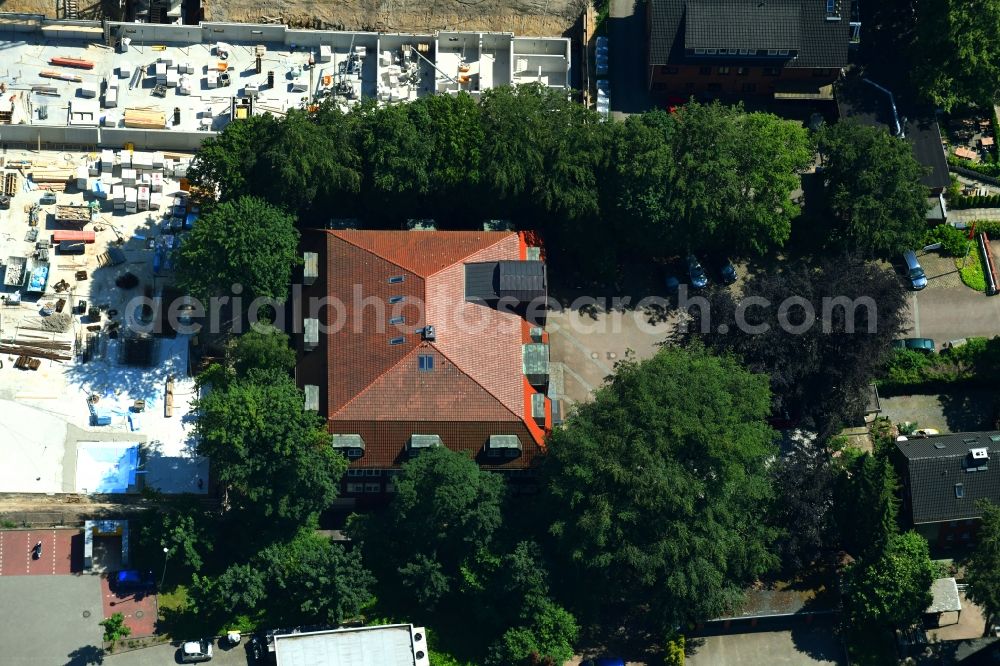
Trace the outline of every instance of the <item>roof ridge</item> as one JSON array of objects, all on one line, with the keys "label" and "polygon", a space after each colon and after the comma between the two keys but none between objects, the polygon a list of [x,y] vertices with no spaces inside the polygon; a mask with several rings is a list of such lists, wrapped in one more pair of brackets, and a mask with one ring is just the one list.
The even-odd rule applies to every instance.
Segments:
[{"label": "roof ridge", "polygon": [[483,234],[496,233],[504,233],[495,242],[485,247],[477,249],[458,260],[422,277],[425,279],[425,304],[426,302],[426,280],[452,267],[461,261],[463,263],[469,257],[494,247],[498,244],[507,240],[511,234],[516,236],[517,232],[494,232],[484,231]]},{"label": "roof ridge", "polygon": [[[390,258],[361,245],[341,235],[345,231],[363,231],[361,230],[326,230],[327,233],[345,242],[362,251],[377,257],[395,266],[401,270],[405,271],[422,279],[426,279],[422,275],[402,265],[398,262]],[[426,298],[426,284],[424,297]]]},{"label": "roof ridge", "polygon": [[333,419],[335,416],[343,411],[355,401],[368,392],[372,387],[376,383],[383,377],[390,373],[394,368],[398,366],[415,352],[420,349],[420,345],[417,344],[394,364],[390,366],[384,371],[370,381],[363,390],[359,392],[344,404],[335,412],[328,416],[328,420]]},{"label": "roof ridge", "polygon": [[495,393],[491,391],[466,371],[447,354],[434,343],[428,343],[433,348],[452,364],[456,369],[491,396],[499,404],[519,421],[524,422],[525,420],[523,416],[519,415],[509,408]]}]

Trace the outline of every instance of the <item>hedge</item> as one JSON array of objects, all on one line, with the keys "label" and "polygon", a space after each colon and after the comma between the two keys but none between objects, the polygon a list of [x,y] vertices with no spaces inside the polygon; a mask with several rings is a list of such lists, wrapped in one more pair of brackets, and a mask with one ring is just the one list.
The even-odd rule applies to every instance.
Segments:
[{"label": "hedge", "polygon": [[948,207],[954,210],[976,208],[991,208],[1000,207],[1000,194],[984,196],[977,195],[969,196],[959,194],[948,197]]},{"label": "hedge", "polygon": [[988,339],[984,337],[969,338],[964,345],[943,350],[940,354],[929,354],[912,350],[895,350],[882,376],[877,382],[880,392],[889,393],[920,393],[944,390],[956,384],[963,384],[993,386],[1000,371],[1000,336]]},{"label": "hedge", "polygon": [[984,162],[977,162],[957,157],[952,154],[947,154],[947,161],[949,165],[962,168],[995,178],[1000,176],[1000,164]]}]

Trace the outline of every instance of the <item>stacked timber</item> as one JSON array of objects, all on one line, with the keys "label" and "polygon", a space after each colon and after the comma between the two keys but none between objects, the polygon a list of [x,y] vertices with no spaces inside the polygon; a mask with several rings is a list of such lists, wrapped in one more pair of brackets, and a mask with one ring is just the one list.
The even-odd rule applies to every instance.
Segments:
[{"label": "stacked timber", "polygon": [[50,166],[37,166],[32,168],[31,173],[31,179],[36,183],[66,183],[75,179],[76,173],[74,168],[70,167],[66,168]]},{"label": "stacked timber", "polygon": [[165,112],[151,109],[146,109],[126,108],[124,116],[124,126],[129,128],[148,129],[163,129],[167,126]]}]

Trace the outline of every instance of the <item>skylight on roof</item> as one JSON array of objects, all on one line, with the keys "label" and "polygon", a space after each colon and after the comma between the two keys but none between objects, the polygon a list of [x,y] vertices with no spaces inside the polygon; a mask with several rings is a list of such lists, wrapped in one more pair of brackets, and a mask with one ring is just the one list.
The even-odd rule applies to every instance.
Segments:
[{"label": "skylight on roof", "polygon": [[390,304],[395,304],[402,303],[404,300],[404,296],[392,296],[388,299]]},{"label": "skylight on roof", "polygon": [[959,499],[964,498],[964,486],[961,482],[954,485],[955,497]]},{"label": "skylight on roof", "polygon": [[389,322],[390,325],[401,325],[405,324],[405,317],[403,316],[390,317]]},{"label": "skylight on roof", "polygon": [[391,284],[396,284],[404,282],[406,276],[400,275],[396,275],[398,276],[393,276],[389,277],[388,282]]},{"label": "skylight on roof", "polygon": [[405,338],[401,337],[396,337],[391,339],[390,338],[389,344],[392,345],[400,345],[404,343],[405,342]]}]

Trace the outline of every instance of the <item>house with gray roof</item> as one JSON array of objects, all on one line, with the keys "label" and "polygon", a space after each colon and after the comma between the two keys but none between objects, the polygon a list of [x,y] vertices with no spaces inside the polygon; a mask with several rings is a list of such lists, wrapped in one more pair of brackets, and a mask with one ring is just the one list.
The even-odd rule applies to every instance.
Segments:
[{"label": "house with gray roof", "polygon": [[976,504],[981,498],[1000,504],[1000,431],[949,434],[896,442],[895,462],[903,487],[903,515],[931,544],[945,547],[974,541],[981,516]]},{"label": "house with gray roof", "polygon": [[650,92],[686,98],[691,96],[736,98],[749,97],[794,100],[833,100],[832,86],[848,63],[848,50],[852,35],[849,0],[649,0],[647,7],[648,64],[647,81]]}]

